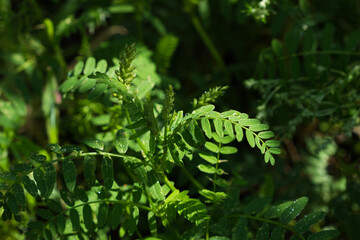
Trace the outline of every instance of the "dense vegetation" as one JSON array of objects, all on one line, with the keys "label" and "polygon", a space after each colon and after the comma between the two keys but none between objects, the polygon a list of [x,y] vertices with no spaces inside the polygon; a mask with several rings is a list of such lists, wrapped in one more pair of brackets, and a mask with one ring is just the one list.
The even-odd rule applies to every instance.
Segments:
[{"label": "dense vegetation", "polygon": [[360,137],[360,27],[360,2],[353,0],[346,1],[196,0],[171,1],[161,0],[52,1],[30,0],[0,0],[0,77],[0,212],[2,217],[0,231],[1,239],[259,239],[321,239],[357,239],[357,228],[360,224],[360,181],[359,177]]}]

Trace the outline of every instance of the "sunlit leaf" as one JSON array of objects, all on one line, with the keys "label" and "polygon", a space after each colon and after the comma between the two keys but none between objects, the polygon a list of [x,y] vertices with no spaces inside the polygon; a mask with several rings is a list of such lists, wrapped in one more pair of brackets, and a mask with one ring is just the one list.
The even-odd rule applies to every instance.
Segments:
[{"label": "sunlit leaf", "polygon": [[261,122],[257,119],[241,119],[237,122],[240,124],[244,126],[249,126],[257,124],[258,124]]},{"label": "sunlit leaf", "polygon": [[265,142],[266,146],[271,147],[275,147],[275,148],[280,146],[280,142],[276,140],[268,140],[266,141]]},{"label": "sunlit leaf", "polygon": [[218,153],[220,151],[219,147],[215,144],[211,142],[206,142],[205,144],[205,148],[206,148],[210,151],[216,153]]},{"label": "sunlit leaf", "polygon": [[215,118],[213,121],[216,133],[217,133],[220,138],[223,138],[224,136],[223,125],[223,121],[221,119]]},{"label": "sunlit leaf", "polygon": [[225,120],[224,123],[225,130],[229,136],[234,138],[235,136],[234,137],[234,132],[232,124],[229,120]]},{"label": "sunlit leaf", "polygon": [[199,153],[199,156],[206,161],[212,164],[216,164],[218,161],[216,157],[210,153],[206,152],[201,152],[203,153]]},{"label": "sunlit leaf", "polygon": [[237,152],[237,148],[229,146],[224,146],[226,147],[221,147],[220,152],[220,153],[225,154],[233,154]]},{"label": "sunlit leaf", "polygon": [[281,150],[278,148],[271,148],[269,149],[270,153],[275,154],[281,154]]},{"label": "sunlit leaf", "polygon": [[93,72],[95,68],[95,64],[96,62],[95,58],[91,57],[89,57],[86,62],[85,65],[84,69],[83,71],[85,75],[89,75]]},{"label": "sunlit leaf", "polygon": [[201,120],[201,124],[202,128],[205,133],[206,136],[211,139],[212,135],[211,125],[209,119],[207,118],[202,118]]},{"label": "sunlit leaf", "polygon": [[199,166],[198,164],[198,169],[203,172],[206,173],[210,174],[214,174],[216,172],[216,168],[210,165],[208,165],[200,164]]},{"label": "sunlit leaf", "polygon": [[245,131],[246,135],[246,138],[250,146],[253,148],[255,147],[255,141],[254,136],[252,132],[248,130]]},{"label": "sunlit leaf", "polygon": [[235,125],[236,138],[238,142],[241,142],[243,138],[243,131],[241,126],[237,124],[238,125]]},{"label": "sunlit leaf", "polygon": [[267,130],[269,129],[269,125],[265,124],[253,124],[255,125],[251,125],[249,129],[252,131],[256,132],[261,131]]},{"label": "sunlit leaf", "polygon": [[276,135],[271,131],[263,131],[265,132],[261,132],[257,135],[261,138],[264,139],[269,139],[274,137]]}]

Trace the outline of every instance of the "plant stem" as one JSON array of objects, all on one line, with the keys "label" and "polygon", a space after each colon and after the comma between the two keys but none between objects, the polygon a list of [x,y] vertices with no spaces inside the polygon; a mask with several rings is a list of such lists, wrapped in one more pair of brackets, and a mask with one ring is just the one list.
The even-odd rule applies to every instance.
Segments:
[{"label": "plant stem", "polygon": [[162,179],[167,186],[172,190],[170,191],[175,191],[177,190],[174,186],[169,180],[165,174],[160,174],[162,175]]},{"label": "plant stem", "polygon": [[90,155],[95,156],[93,155],[97,156],[95,155],[110,156],[115,157],[122,158],[126,157],[126,155],[120,154],[116,154],[107,152],[98,151],[96,152],[79,153],[81,154],[77,155],[82,157],[84,156],[92,156]]},{"label": "plant stem", "polygon": [[284,228],[292,232],[296,235],[302,240],[305,240],[305,238],[291,227],[285,224],[268,219],[262,218],[255,216],[253,216],[245,214],[237,214],[233,215],[225,216],[228,218],[238,218],[242,217],[254,220],[268,223],[276,225]]},{"label": "plant stem", "polygon": [[205,189],[204,188],[200,182],[196,180],[193,176],[184,166],[180,166],[180,167],[183,172],[187,177],[198,189],[199,190]]},{"label": "plant stem", "polygon": [[200,21],[198,17],[191,11],[189,12],[191,16],[192,22],[194,26],[204,43],[219,66],[224,72],[226,72],[226,68],[223,60],[220,54],[216,48],[214,44],[205,30]]}]

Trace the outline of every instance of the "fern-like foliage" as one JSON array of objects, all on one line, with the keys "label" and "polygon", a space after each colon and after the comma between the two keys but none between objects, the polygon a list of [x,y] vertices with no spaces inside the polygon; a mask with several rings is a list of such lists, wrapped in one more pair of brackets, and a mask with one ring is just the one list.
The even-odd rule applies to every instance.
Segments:
[{"label": "fern-like foliage", "polygon": [[158,69],[159,73],[166,74],[169,67],[170,67],[170,63],[171,59],[175,52],[178,45],[179,39],[176,37],[172,35],[166,35],[161,38],[157,44],[156,49],[155,55],[154,59]]},{"label": "fern-like foliage", "polygon": [[135,50],[134,44],[133,44],[129,46],[125,46],[125,48],[122,54],[121,54],[119,66],[119,70],[114,71],[118,77],[119,82],[120,81],[126,86],[130,85],[133,80],[136,76],[136,73],[134,72],[135,68],[132,64],[135,58],[135,54],[136,48]]},{"label": "fern-like foliage", "polygon": [[[238,149],[226,145],[236,140],[240,143],[244,138],[252,148],[257,147],[264,156],[265,163],[275,164],[275,155],[280,153],[280,142],[273,139],[274,135],[267,124],[263,124],[244,113],[233,110],[217,113],[214,106],[207,103],[225,89],[217,88],[202,96],[197,109],[184,115],[183,111],[173,111],[174,92],[171,87],[167,90],[162,113],[151,100],[142,98],[136,90],[135,70],[133,66],[135,49],[131,46],[125,49],[116,74],[106,71],[106,62],[100,60],[96,66],[94,58],[89,58],[85,64],[79,63],[61,87],[63,92],[70,93],[77,90],[91,94],[107,94],[111,99],[112,104],[119,105],[117,117],[121,123],[112,133],[110,140],[86,139],[81,146],[62,146],[54,144],[48,146],[50,153],[48,157],[41,155],[32,155],[28,161],[14,166],[10,171],[1,173],[0,195],[3,221],[21,218],[22,212],[28,210],[27,195],[35,197],[39,203],[36,207],[36,215],[26,228],[26,238],[31,239],[69,239],[75,235],[79,238],[99,239],[116,230],[121,238],[132,238],[134,234],[143,239],[138,229],[147,221],[149,228],[148,236],[155,237],[162,228],[157,227],[161,224],[166,227],[181,220],[179,215],[191,223],[190,232],[184,233],[184,240],[187,236],[208,237],[226,239],[232,236],[236,240],[255,231],[260,239],[285,239],[286,230],[292,234],[292,239],[333,239],[337,234],[336,230],[310,234],[310,227],[325,218],[323,213],[314,213],[296,220],[308,201],[305,197],[278,205],[270,205],[271,198],[257,198],[243,206],[231,191],[225,192],[227,181],[222,176],[226,173],[219,165],[224,162],[223,155],[235,154]],[[204,161],[198,167],[199,171],[207,175],[212,183],[212,189],[205,189],[195,177],[188,174],[189,178],[197,188],[204,201],[186,190],[180,191],[169,178],[169,173],[176,166],[187,172],[185,157],[192,158],[196,151]],[[116,178],[115,165],[119,165],[128,178],[120,180]],[[255,230],[247,223],[251,221],[266,223]],[[208,211],[216,208],[222,213],[220,220]],[[226,232],[219,231],[221,228],[231,228]],[[225,205],[233,205],[232,209],[226,209]]]},{"label": "fern-like foliage", "polygon": [[[358,60],[359,56],[354,50],[359,48],[359,32],[355,31],[348,35],[342,43],[335,39],[337,28],[330,23],[323,27],[312,26],[306,29],[299,29],[295,28],[288,32],[283,39],[273,39],[270,46],[261,53],[257,70],[253,79],[249,79],[246,83],[247,87],[255,89],[261,93],[262,99],[259,109],[259,118],[264,118],[270,121],[281,123],[282,126],[274,126],[281,135],[291,136],[299,123],[315,118],[323,118],[330,119],[332,125],[343,130],[349,134],[355,125],[360,122],[358,109],[359,95],[359,86],[357,81],[360,71]],[[287,119],[278,119],[277,116],[282,116],[282,113],[286,113]]]},{"label": "fern-like foliage", "polygon": [[219,87],[211,88],[207,91],[202,94],[199,98],[200,99],[194,99],[193,102],[193,109],[196,109],[202,106],[206,105],[210,103],[214,103],[215,102],[217,98],[224,95],[225,91],[228,87],[226,86],[221,86],[223,87]]}]

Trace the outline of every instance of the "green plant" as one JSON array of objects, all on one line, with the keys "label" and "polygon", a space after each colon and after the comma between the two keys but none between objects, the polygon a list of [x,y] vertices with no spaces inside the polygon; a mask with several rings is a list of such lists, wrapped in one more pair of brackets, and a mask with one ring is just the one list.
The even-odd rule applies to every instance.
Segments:
[{"label": "green plant", "polygon": [[[85,64],[80,61],[60,88],[66,95],[89,92],[89,98],[101,100],[111,113],[107,130],[111,136],[103,139],[84,139],[83,145],[69,146],[49,144],[50,156],[33,154],[28,161],[13,166],[10,171],[0,173],[0,195],[3,221],[12,219],[21,220],[21,211],[30,211],[26,202],[29,195],[36,199],[35,210],[36,215],[32,216],[25,229],[27,238],[32,239],[70,238],[75,235],[80,239],[105,238],[109,235],[126,239],[140,238],[157,239],[243,239],[247,237],[261,239],[285,239],[285,234],[294,239],[334,239],[339,233],[335,230],[320,231],[319,223],[326,215],[321,212],[315,212],[297,219],[309,200],[305,197],[281,203],[273,203],[272,180],[266,178],[267,190],[247,199],[240,199],[239,185],[223,168],[230,156],[238,151],[233,142],[241,142],[244,138],[252,148],[257,147],[264,156],[265,163],[275,164],[274,154],[280,154],[280,142],[273,139],[274,135],[268,125],[235,110],[216,112],[210,103],[223,93],[224,88],[215,88],[194,101],[194,110],[187,114],[174,108],[174,90],[170,85],[162,98],[152,93],[157,81],[151,63],[143,65],[145,69],[138,69],[146,59],[141,55],[136,57],[135,48],[127,45],[120,58],[114,61],[120,66],[107,68],[107,62],[103,60],[96,62],[94,58],[88,58]],[[180,169],[192,184],[191,188],[178,187],[176,182],[171,181],[172,172]],[[197,162],[197,168],[206,178],[194,177],[187,167]]]}]

